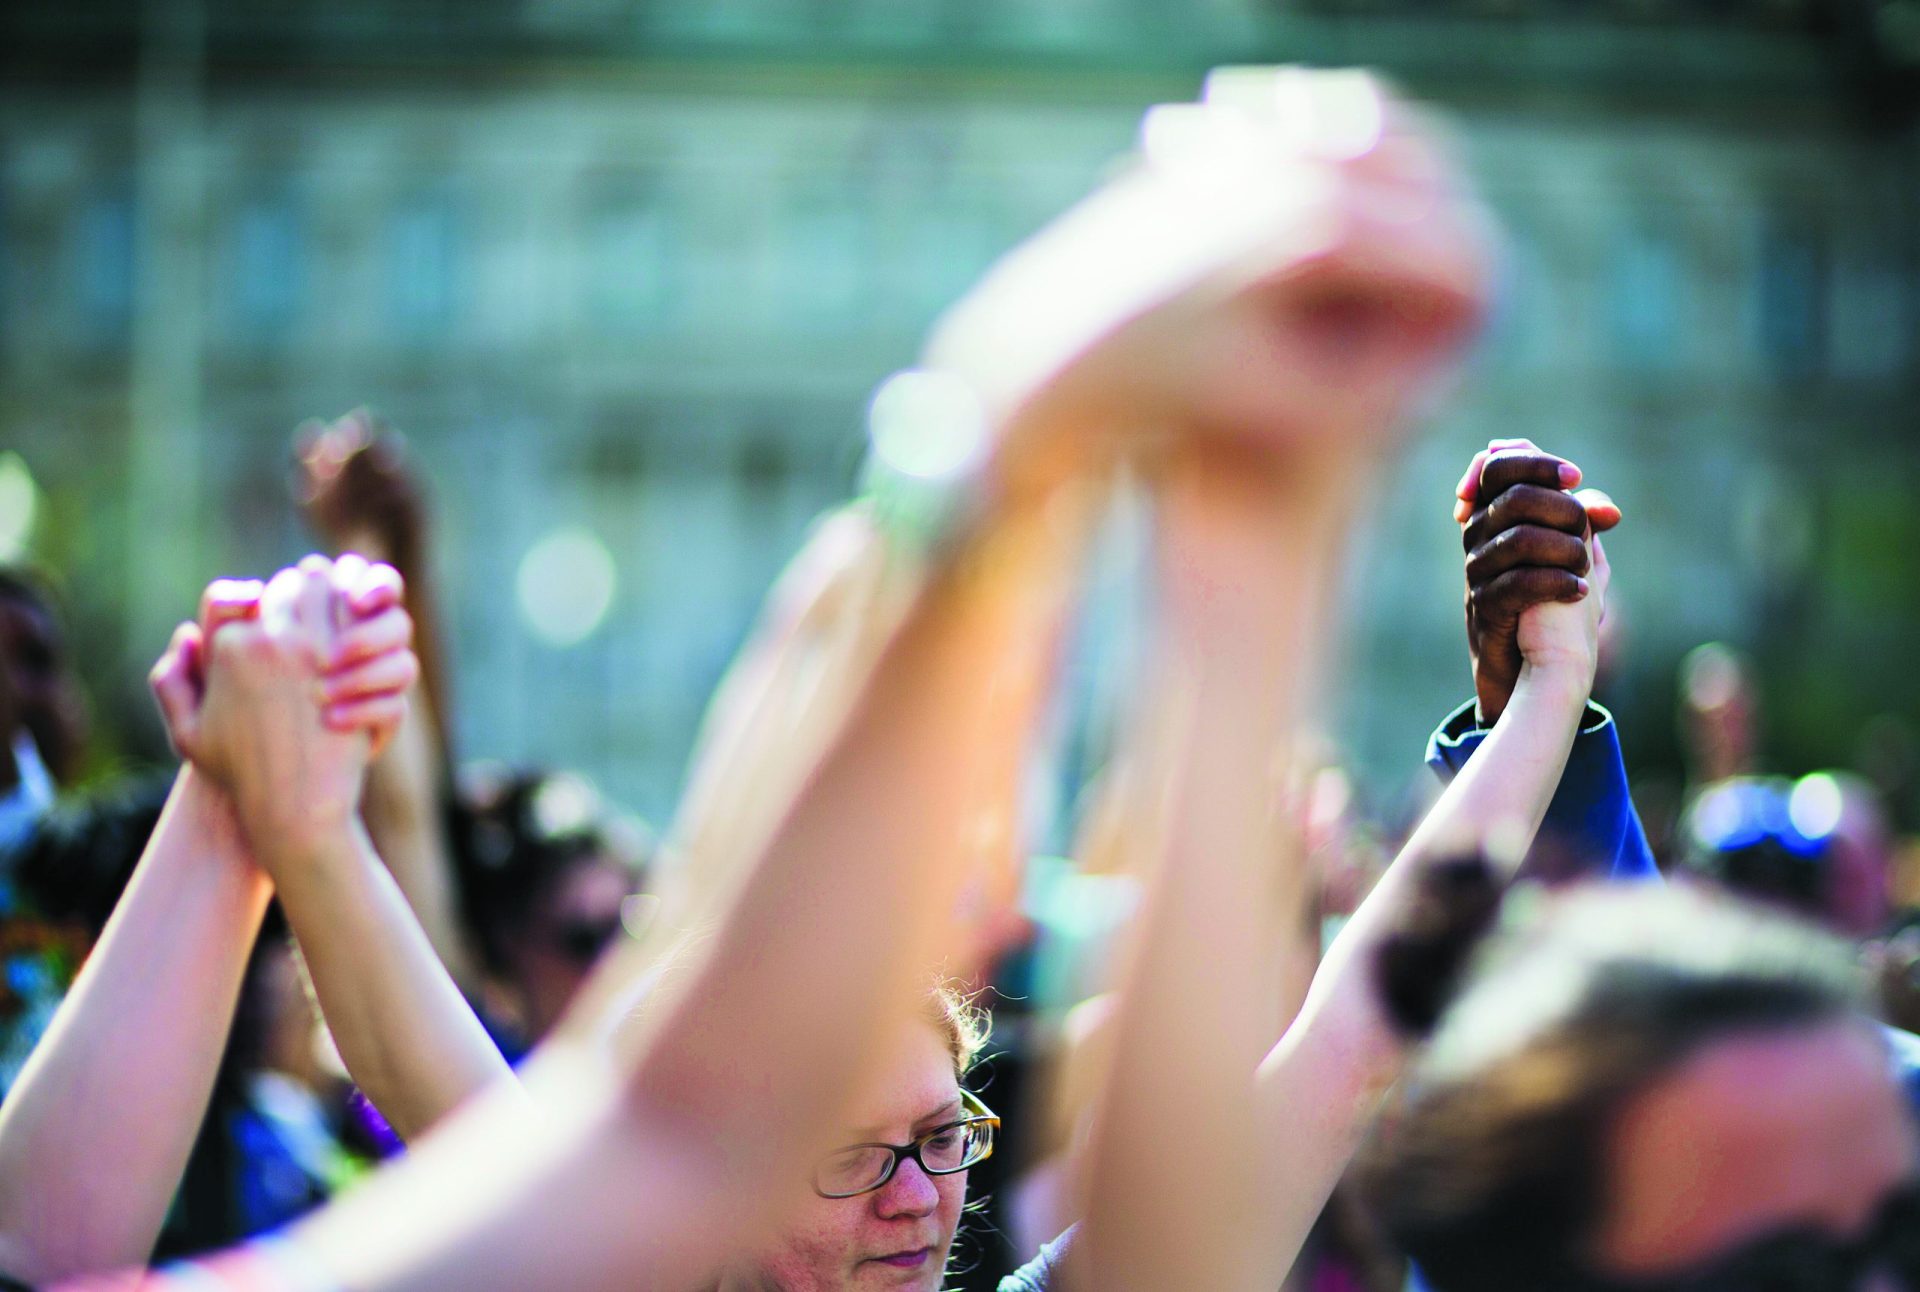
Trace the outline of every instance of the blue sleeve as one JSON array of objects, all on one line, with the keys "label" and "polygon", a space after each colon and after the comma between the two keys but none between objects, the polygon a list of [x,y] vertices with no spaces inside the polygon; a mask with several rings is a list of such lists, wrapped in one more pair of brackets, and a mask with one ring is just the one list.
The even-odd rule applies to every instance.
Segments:
[{"label": "blue sleeve", "polygon": [[[1558,878],[1582,872],[1618,879],[1654,879],[1660,874],[1630,796],[1616,726],[1609,711],[1589,701],[1586,718],[1575,739],[1567,765],[1523,874],[1548,869]],[[1477,725],[1472,701],[1451,713],[1428,742],[1427,762],[1444,781],[1450,781],[1468,762],[1489,733]],[[1571,859],[1565,864],[1554,864],[1549,857]]]}]

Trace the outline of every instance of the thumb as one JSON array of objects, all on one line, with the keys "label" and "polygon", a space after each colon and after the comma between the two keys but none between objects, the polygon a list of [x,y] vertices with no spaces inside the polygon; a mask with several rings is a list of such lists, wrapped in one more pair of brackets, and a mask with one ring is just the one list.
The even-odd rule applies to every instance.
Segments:
[{"label": "thumb", "polygon": [[1596,535],[1615,528],[1622,518],[1621,510],[1608,494],[1598,489],[1580,489],[1574,496],[1585,508],[1589,524]]},{"label": "thumb", "polygon": [[167,649],[150,672],[149,683],[176,751],[186,757],[198,732],[200,706],[203,694],[203,639],[199,627],[190,621],[177,626]]}]

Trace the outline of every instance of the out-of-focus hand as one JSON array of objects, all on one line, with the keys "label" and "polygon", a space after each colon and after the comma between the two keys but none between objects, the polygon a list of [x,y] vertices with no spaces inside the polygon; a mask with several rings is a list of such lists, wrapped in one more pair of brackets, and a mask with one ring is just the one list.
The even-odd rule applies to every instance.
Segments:
[{"label": "out-of-focus hand", "polygon": [[[1598,490],[1567,491],[1581,481],[1580,468],[1523,440],[1501,440],[1476,455],[1456,492],[1456,519],[1462,520],[1466,580],[1465,615],[1480,721],[1490,725],[1503,712],[1527,655],[1519,635],[1522,618],[1530,608],[1588,598],[1593,554],[1588,539],[1617,525],[1621,514],[1612,500]],[[1540,642],[1542,657],[1566,643]]]},{"label": "out-of-focus hand", "polygon": [[295,496],[313,530],[335,551],[352,550],[390,562],[413,574],[426,537],[427,511],[423,489],[405,455],[399,437],[383,428],[367,410],[355,410],[328,424],[311,423],[301,429],[295,446],[299,471]]},{"label": "out-of-focus hand", "polygon": [[1215,75],[1202,102],[1155,109],[1144,122],[1143,161],[1009,255],[936,327],[925,365],[961,375],[984,399],[989,417],[1006,432],[1002,457],[1015,480],[1029,466],[1043,479],[1129,449],[1166,435],[1177,443],[1197,432],[1243,447],[1295,456],[1309,447],[1361,462],[1439,368],[1482,313],[1489,276],[1489,224],[1432,133],[1363,73],[1240,68]]},{"label": "out-of-focus hand", "polygon": [[333,563],[314,556],[268,583],[218,581],[203,596],[201,621],[181,625],[149,678],[176,749],[230,793],[250,830],[299,831],[335,822],[354,808],[366,759],[393,734],[405,712],[405,693],[418,671],[408,646],[412,626],[400,604],[401,582],[393,569],[350,556]]}]

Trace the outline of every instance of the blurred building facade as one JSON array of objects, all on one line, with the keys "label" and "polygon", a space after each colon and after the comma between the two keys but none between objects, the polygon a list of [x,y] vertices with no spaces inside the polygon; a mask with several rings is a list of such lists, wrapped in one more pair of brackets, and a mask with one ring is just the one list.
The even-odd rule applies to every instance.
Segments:
[{"label": "blurred building facade", "polygon": [[[123,704],[202,581],[221,571],[264,572],[304,547],[286,499],[288,443],[297,422],[370,403],[408,434],[434,485],[464,753],[581,766],[645,811],[669,807],[700,709],[771,578],[814,514],[850,489],[865,392],[912,357],[927,324],[987,263],[1106,173],[1148,102],[1190,96],[1210,63],[1295,60],[1379,64],[1446,110],[1513,243],[1509,293],[1465,387],[1381,498],[1381,524],[1353,574],[1360,613],[1340,729],[1363,768],[1404,776],[1428,727],[1467,691],[1449,489],[1469,451],[1492,435],[1530,435],[1579,459],[1629,513],[1613,551],[1630,646],[1624,692],[1654,714],[1658,672],[1704,636],[1746,640],[1776,672],[1813,745],[1878,706],[1917,710],[1915,524],[1916,144],[1898,118],[1906,77],[1897,4],[1844,20],[1807,0],[1320,1],[1284,7],[1253,0],[526,0],[522,3],[161,4],[9,9],[0,37],[0,445],[20,451],[47,497],[38,554],[65,574],[106,704]],[[580,552],[583,541],[611,557],[612,593],[564,561],[527,568],[529,552]]]}]

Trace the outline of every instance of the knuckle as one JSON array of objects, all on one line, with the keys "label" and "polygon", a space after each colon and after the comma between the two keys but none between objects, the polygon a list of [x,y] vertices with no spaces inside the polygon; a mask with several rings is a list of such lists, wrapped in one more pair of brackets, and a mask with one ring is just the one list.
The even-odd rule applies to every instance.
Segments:
[{"label": "knuckle", "polygon": [[1500,573],[1505,546],[1505,535],[1497,535],[1494,539],[1476,548],[1468,554],[1465,565],[1467,581],[1473,586],[1482,586]]},{"label": "knuckle", "polygon": [[1543,500],[1543,520],[1566,534],[1579,535],[1584,533],[1587,525],[1586,509],[1571,495],[1563,493],[1552,493]]}]

